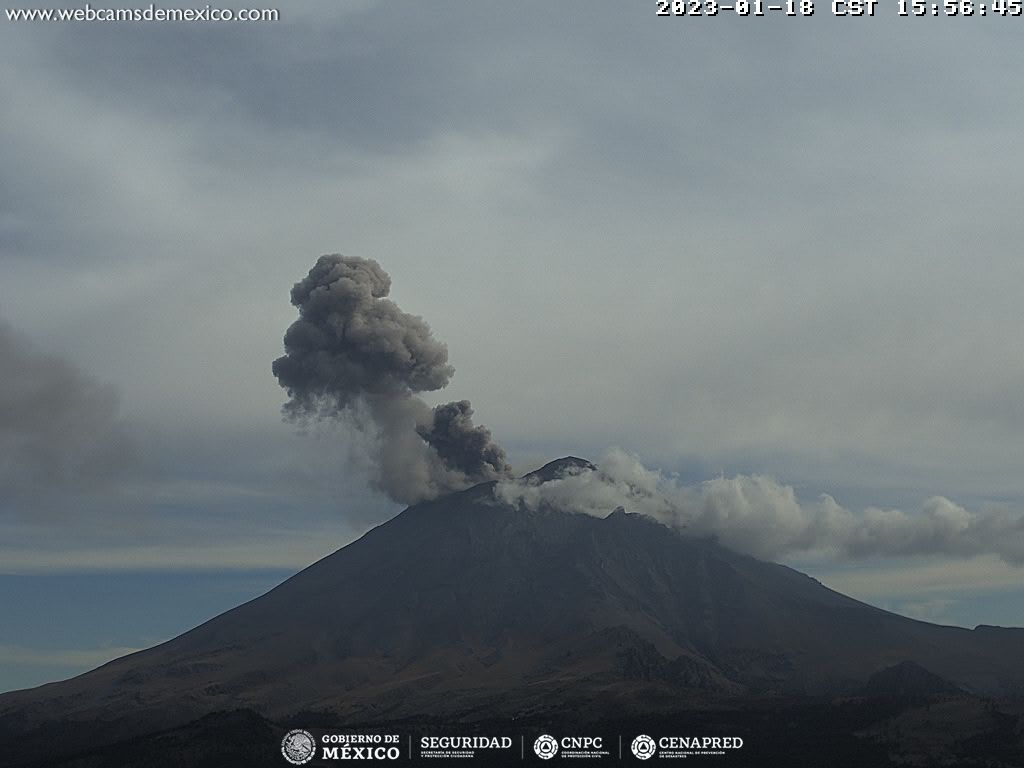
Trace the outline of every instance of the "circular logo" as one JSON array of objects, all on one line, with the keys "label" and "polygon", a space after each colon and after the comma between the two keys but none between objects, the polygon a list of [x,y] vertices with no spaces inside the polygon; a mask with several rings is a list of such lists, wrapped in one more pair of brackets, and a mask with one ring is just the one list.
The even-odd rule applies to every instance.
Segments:
[{"label": "circular logo", "polygon": [[558,744],[555,738],[547,734],[543,734],[537,738],[534,744],[534,750],[538,757],[545,760],[553,758],[558,753]]},{"label": "circular logo", "polygon": [[309,732],[301,729],[295,729],[288,732],[282,740],[281,752],[286,760],[293,765],[302,765],[310,761],[315,756],[316,746],[314,738]]},{"label": "circular logo", "polygon": [[656,744],[653,738],[645,734],[641,734],[634,739],[631,745],[631,749],[635,757],[641,760],[646,760],[654,756],[656,749]]}]

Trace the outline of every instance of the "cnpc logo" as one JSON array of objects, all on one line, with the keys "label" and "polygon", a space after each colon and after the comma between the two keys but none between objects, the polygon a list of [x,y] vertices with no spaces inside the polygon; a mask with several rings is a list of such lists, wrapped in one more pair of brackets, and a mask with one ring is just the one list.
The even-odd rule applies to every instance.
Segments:
[{"label": "cnpc logo", "polygon": [[552,736],[547,734],[543,734],[535,740],[534,745],[535,754],[543,760],[547,760],[556,756],[559,748],[557,740]]},{"label": "cnpc logo", "polygon": [[547,760],[556,756],[561,749],[569,757],[591,756],[579,754],[601,750],[603,746],[602,737],[589,737],[567,736],[559,740],[548,734],[543,734],[534,741],[534,751],[542,760]]}]

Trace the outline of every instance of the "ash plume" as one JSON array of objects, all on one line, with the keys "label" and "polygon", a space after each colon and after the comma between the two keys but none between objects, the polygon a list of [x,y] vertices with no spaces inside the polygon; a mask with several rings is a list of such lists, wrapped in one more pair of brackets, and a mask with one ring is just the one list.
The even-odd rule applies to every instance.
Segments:
[{"label": "ash plume", "polygon": [[471,476],[497,476],[509,474],[510,469],[504,450],[493,441],[490,431],[482,425],[474,425],[472,420],[473,410],[468,399],[439,405],[433,409],[431,424],[417,427],[417,433],[432,447],[445,463]]},{"label": "ash plume", "polygon": [[540,483],[527,479],[500,481],[495,487],[495,495],[500,501],[533,509],[547,509],[603,516],[620,506],[629,511],[643,513],[681,531],[686,536],[713,537],[734,550],[771,560],[801,553],[818,553],[846,559],[922,555],[973,556],[993,553],[1011,565],[1024,566],[1024,515],[999,507],[971,511],[942,496],[931,497],[915,512],[869,508],[856,512],[844,507],[826,493],[812,503],[800,502],[793,488],[759,474],[716,478],[694,486],[681,485],[676,479],[644,467],[636,457],[614,449],[593,469],[577,466],[557,478]]},{"label": "ash plume", "polygon": [[431,408],[416,395],[445,388],[454,373],[444,344],[434,338],[428,325],[419,317],[405,313],[389,298],[390,276],[373,260],[332,254],[320,257],[307,276],[293,286],[290,297],[300,316],[288,329],[283,340],[286,354],[273,362],[273,372],[290,397],[283,410],[287,418],[296,421],[331,419],[346,423],[373,437],[370,455],[375,485],[400,503],[412,503],[476,483],[509,475],[505,454],[485,427],[472,425],[472,408],[467,400]]}]

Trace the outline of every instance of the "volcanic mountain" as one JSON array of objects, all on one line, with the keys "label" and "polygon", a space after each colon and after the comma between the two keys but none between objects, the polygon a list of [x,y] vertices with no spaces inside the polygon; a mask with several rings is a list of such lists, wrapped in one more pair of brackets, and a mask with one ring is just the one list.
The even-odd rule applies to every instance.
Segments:
[{"label": "volcanic mountain", "polygon": [[[161,645],[119,659],[74,679],[0,696],[0,742],[15,734],[26,745],[59,722],[65,745],[93,744],[178,726],[217,711],[245,709],[276,719],[301,711],[329,712],[340,722],[386,722],[428,713],[453,719],[516,718],[567,708],[586,716],[680,710],[718,699],[857,692],[884,670],[908,662],[955,689],[987,694],[1024,692],[1024,630],[983,627],[969,630],[914,621],[850,599],[785,566],[763,562],[618,508],[601,517],[520,508],[497,500],[490,482],[414,506],[261,596]],[[593,468],[585,461],[567,457],[526,476],[529,482],[544,483],[566,472]]]}]

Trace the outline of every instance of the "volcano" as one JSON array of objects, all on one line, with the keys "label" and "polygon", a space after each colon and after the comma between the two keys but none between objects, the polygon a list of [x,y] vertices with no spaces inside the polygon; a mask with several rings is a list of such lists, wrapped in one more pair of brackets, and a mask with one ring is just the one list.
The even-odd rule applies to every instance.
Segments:
[{"label": "volcano", "polygon": [[[0,696],[0,742],[7,758],[28,763],[59,726],[63,750],[74,751],[181,726],[213,713],[243,709],[277,721],[299,712],[329,713],[336,723],[394,722],[425,715],[461,722],[483,718],[513,720],[572,710],[578,717],[595,719],[706,707],[709,703],[759,698],[850,695],[886,679],[884,669],[921,669],[932,687],[989,696],[1024,693],[1024,629],[944,627],[905,618],[853,600],[788,567],[760,561],[619,508],[602,517],[519,508],[496,500],[493,481],[413,506],[263,595],[159,646],[121,658],[73,679]],[[594,466],[580,459],[566,457],[525,477],[536,484]]]}]

